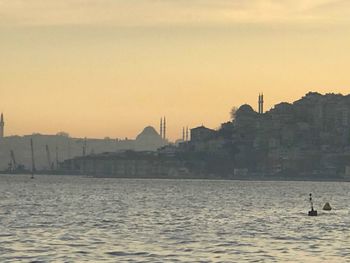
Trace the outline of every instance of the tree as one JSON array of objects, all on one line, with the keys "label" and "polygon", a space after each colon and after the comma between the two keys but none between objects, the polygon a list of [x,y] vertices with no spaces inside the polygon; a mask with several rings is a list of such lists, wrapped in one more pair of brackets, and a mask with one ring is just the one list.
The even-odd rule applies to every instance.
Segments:
[{"label": "tree", "polygon": [[238,109],[236,106],[233,106],[230,112],[230,116],[233,122],[233,119],[234,121],[236,117],[236,113]]}]

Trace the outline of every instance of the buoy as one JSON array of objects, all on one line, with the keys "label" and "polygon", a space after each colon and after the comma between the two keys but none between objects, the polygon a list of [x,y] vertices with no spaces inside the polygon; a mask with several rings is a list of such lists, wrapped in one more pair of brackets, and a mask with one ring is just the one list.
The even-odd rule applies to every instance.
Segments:
[{"label": "buoy", "polygon": [[332,209],[332,208],[329,203],[330,202],[326,202],[324,206],[323,205],[323,210],[327,211],[331,211]]},{"label": "buoy", "polygon": [[308,216],[317,216],[317,210],[314,210],[313,206],[312,195],[310,192],[309,196],[310,196],[309,198],[311,209],[308,213]]},{"label": "buoy", "polygon": [[317,210],[312,210],[308,212],[308,216],[317,216]]}]

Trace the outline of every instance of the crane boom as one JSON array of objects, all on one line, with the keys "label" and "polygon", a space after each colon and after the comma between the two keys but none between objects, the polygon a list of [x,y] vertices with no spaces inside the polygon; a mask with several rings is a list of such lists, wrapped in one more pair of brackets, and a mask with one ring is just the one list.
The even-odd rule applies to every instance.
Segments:
[{"label": "crane boom", "polygon": [[34,152],[33,139],[31,139],[30,142],[31,150],[32,166],[32,174],[31,178],[34,179],[34,174],[36,170],[35,165]]},{"label": "crane boom", "polygon": [[48,169],[52,169],[52,164],[51,159],[50,152],[48,144],[46,144],[46,150],[48,165]]},{"label": "crane boom", "polygon": [[56,145],[56,169],[58,169],[59,158],[58,157],[58,148]]},{"label": "crane boom", "polygon": [[17,169],[17,165],[15,157],[14,152],[15,151],[11,150],[11,155],[12,165],[13,163],[12,169],[15,170]]}]

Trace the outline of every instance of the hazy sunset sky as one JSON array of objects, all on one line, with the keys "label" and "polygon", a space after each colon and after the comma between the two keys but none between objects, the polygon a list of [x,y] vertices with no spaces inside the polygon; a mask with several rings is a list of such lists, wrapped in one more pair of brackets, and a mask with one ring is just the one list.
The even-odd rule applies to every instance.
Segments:
[{"label": "hazy sunset sky", "polygon": [[203,124],[213,129],[228,120],[231,107],[249,103],[256,109],[258,93],[265,92],[265,110],[282,101],[294,101],[309,91],[350,93],[350,0],[0,0],[0,111],[4,112],[6,120],[6,134],[30,134],[34,132],[49,134],[65,131],[76,137],[134,137],[148,124],[158,129],[160,116],[167,116],[169,137],[173,139],[180,138],[183,126],[194,127]]}]

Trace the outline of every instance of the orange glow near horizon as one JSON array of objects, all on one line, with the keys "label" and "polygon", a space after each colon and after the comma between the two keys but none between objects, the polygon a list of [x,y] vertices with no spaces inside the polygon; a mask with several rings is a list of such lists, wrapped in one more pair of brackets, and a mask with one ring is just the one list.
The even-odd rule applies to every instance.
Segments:
[{"label": "orange glow near horizon", "polygon": [[349,94],[350,78],[350,54],[348,50],[350,43],[350,3],[328,0],[298,1],[285,0],[277,4],[272,1],[234,1],[235,5],[223,0],[196,2],[139,0],[139,4],[108,0],[85,3],[80,0],[45,1],[41,0],[0,0],[0,111],[4,112],[6,124],[6,135],[41,133],[51,135],[63,130],[75,137],[89,137],[134,138],[145,126],[152,125],[158,130],[160,117],[167,116],[168,136],[172,141],[181,137],[183,126],[194,127],[202,124],[211,128],[217,128],[223,122],[229,121],[230,108],[247,103],[257,108],[258,93],[263,92],[265,96],[265,111],[282,101],[292,102],[310,91],[342,93]]}]

